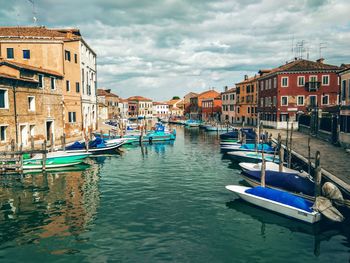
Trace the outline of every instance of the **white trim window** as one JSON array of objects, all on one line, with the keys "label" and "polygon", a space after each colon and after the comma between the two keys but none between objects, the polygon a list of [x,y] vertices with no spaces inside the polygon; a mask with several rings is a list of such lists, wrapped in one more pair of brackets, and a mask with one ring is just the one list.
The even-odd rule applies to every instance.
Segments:
[{"label": "white trim window", "polygon": [[8,90],[6,89],[0,89],[0,109],[8,109],[9,107]]},{"label": "white trim window", "polygon": [[76,123],[76,112],[68,112],[68,122],[71,123]]},{"label": "white trim window", "polygon": [[44,83],[44,75],[42,74],[38,74],[38,78],[39,86],[37,87],[42,88],[44,88],[45,84]]},{"label": "white trim window", "polygon": [[281,96],[281,106],[288,106],[288,96]]},{"label": "white trim window", "polygon": [[322,95],[322,100],[321,101],[322,105],[329,105],[329,96],[327,93],[326,95]]},{"label": "white trim window", "polygon": [[276,76],[273,80],[273,88],[276,89],[277,87],[277,80]]},{"label": "white trim window", "polygon": [[309,77],[309,82],[317,82],[317,75],[312,75],[310,76]]},{"label": "white trim window", "polygon": [[300,95],[298,96],[297,97],[297,106],[304,106],[305,100],[305,96],[304,95]]},{"label": "white trim window", "polygon": [[281,87],[288,87],[288,77],[281,77]]},{"label": "white trim window", "polygon": [[303,87],[305,84],[305,77],[303,76],[298,76],[297,79],[297,86],[299,87]]},{"label": "white trim window", "polygon": [[6,132],[7,126],[0,126],[0,141],[2,142],[6,142]]},{"label": "white trim window", "polygon": [[28,96],[28,110],[34,112],[35,110],[35,97],[33,96]]},{"label": "white trim window", "polygon": [[322,85],[325,86],[329,86],[330,80],[330,76],[328,75],[322,75]]},{"label": "white trim window", "polygon": [[260,90],[264,90],[264,81],[260,81]]},{"label": "white trim window", "polygon": [[70,81],[68,80],[66,80],[66,91],[69,92],[70,90]]}]

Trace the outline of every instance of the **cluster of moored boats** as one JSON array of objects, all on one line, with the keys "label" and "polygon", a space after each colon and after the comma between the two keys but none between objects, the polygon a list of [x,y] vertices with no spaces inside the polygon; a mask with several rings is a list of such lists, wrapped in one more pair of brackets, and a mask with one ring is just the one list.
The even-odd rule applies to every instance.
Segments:
[{"label": "cluster of moored boats", "polygon": [[233,126],[232,126],[228,124],[224,124],[217,122],[214,121],[210,122],[204,122],[200,120],[188,119],[189,120],[179,119],[162,119],[161,121],[165,123],[178,124],[183,125],[187,127],[193,128],[197,128],[197,127],[205,130],[206,131],[226,132],[227,132],[233,129]]},{"label": "cluster of moored boats", "polygon": [[50,151],[45,154],[39,153],[32,156],[27,155],[23,157],[23,170],[42,170],[45,166],[45,169],[53,169],[72,166],[83,163],[87,158],[93,155],[113,154],[118,152],[118,149],[124,145],[138,143],[150,143],[162,141],[172,141],[176,139],[176,130],[169,131],[165,126],[158,122],[151,130],[146,130],[138,125],[128,125],[123,135],[113,136],[109,134],[94,133],[94,139],[87,141],[77,141],[62,148],[54,151]]},{"label": "cluster of moored boats", "polygon": [[331,205],[333,200],[340,203],[344,201],[341,192],[332,183],[325,183],[322,188],[322,192],[329,197],[332,201],[326,198],[321,196],[317,196],[315,192],[317,188],[313,178],[308,172],[296,170],[285,166],[284,159],[281,148],[281,142],[274,146],[267,140],[266,136],[257,135],[253,129],[245,129],[241,129],[220,135],[221,140],[220,144],[222,152],[234,162],[238,163],[242,171],[241,175],[243,180],[252,187],[237,185],[229,185],[225,188],[233,192],[245,201],[272,211],[281,214],[309,223],[315,223],[321,220],[321,214],[334,221],[340,222],[344,220],[343,216],[336,208]]}]

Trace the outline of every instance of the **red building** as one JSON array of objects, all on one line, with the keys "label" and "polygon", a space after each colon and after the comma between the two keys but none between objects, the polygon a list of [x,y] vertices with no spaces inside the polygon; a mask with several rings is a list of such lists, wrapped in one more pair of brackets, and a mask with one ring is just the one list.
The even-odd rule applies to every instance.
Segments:
[{"label": "red building", "polygon": [[269,73],[259,78],[258,101],[258,111],[265,126],[269,126],[275,128],[287,128],[287,122],[293,123],[295,130],[298,126],[298,117],[303,114],[314,112],[318,114],[330,107],[338,104],[339,85],[337,72],[339,67],[332,65],[324,64],[322,59],[317,60],[316,62],[302,59],[298,59],[274,69]]},{"label": "red building", "polygon": [[219,121],[221,120],[222,104],[221,95],[218,96],[214,98],[207,98],[202,100],[202,120],[207,121],[211,121],[209,120],[215,121]]}]

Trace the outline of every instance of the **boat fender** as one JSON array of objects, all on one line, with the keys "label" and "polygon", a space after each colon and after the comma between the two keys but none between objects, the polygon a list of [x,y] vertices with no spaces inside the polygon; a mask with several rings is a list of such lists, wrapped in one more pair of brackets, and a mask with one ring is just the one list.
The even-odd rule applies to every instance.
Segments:
[{"label": "boat fender", "polygon": [[322,194],[327,198],[328,198],[333,201],[341,203],[344,203],[344,199],[342,194],[340,190],[339,190],[337,186],[330,182],[326,182],[322,187]]},{"label": "boat fender", "polygon": [[345,219],[343,215],[333,206],[331,201],[327,198],[322,196],[317,196],[314,204],[312,208],[316,211],[320,212],[321,214],[330,220],[336,222],[341,222]]}]

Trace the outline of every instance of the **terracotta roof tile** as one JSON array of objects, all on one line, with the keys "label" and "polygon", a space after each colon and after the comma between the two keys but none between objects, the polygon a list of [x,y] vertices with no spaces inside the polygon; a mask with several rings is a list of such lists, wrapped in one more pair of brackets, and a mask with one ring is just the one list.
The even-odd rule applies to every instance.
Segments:
[{"label": "terracotta roof tile", "polygon": [[37,72],[43,73],[56,76],[63,77],[63,75],[55,71],[50,70],[41,68],[42,67],[36,67],[20,63],[0,58],[0,65],[7,65],[15,67],[19,69],[24,69]]},{"label": "terracotta roof tile", "polygon": [[111,90],[97,89],[97,96],[113,97],[115,97],[119,98],[119,96],[111,92],[109,91]]},{"label": "terracotta roof tile", "polygon": [[129,97],[128,100],[129,101],[152,101],[152,99],[147,98],[140,96],[131,96],[133,97]]}]

